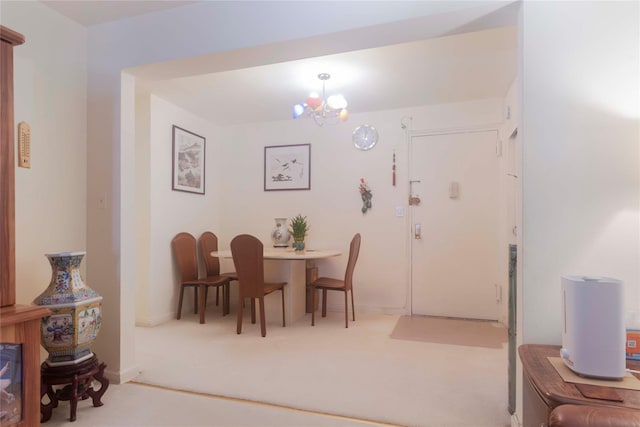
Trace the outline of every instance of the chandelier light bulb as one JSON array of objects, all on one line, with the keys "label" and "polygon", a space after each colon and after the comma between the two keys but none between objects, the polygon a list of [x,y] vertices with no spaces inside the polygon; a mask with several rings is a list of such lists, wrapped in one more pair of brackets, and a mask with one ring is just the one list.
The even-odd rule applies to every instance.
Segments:
[{"label": "chandelier light bulb", "polygon": [[296,104],[293,109],[293,118],[295,119],[297,118],[304,113],[304,105],[302,104]]},{"label": "chandelier light bulb", "polygon": [[311,96],[307,98],[306,103],[310,108],[315,109],[321,106],[323,103],[321,98],[317,96],[313,97],[314,96]]},{"label": "chandelier light bulb", "polygon": [[347,104],[347,102],[345,98],[340,94],[336,94],[338,95],[333,95],[327,98],[327,104],[331,109],[335,109],[337,110],[346,108]]}]

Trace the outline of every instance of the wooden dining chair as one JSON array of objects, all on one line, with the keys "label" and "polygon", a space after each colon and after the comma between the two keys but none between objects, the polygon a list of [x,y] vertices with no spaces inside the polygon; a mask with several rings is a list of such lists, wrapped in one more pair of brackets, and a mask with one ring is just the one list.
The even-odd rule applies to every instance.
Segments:
[{"label": "wooden dining chair", "polygon": [[279,289],[282,294],[282,326],[286,326],[285,312],[284,289],[286,282],[264,282],[264,268],[263,245],[256,237],[246,234],[242,234],[233,238],[230,244],[233,259],[235,267],[239,280],[239,298],[237,324],[237,334],[240,334],[242,329],[243,313],[242,307],[245,298],[251,298],[251,319],[253,324],[256,324],[255,301],[257,298],[259,303],[261,331],[262,337],[266,337],[266,325],[265,320],[264,297],[269,294]]},{"label": "wooden dining chair", "polygon": [[172,247],[180,275],[180,291],[177,312],[177,319],[181,318],[184,289],[188,287],[194,289],[194,313],[200,313],[200,324],[205,323],[205,317],[207,288],[213,286],[217,288],[223,287],[229,283],[231,279],[227,277],[220,276],[211,278],[199,278],[196,240],[194,236],[186,232],[179,232],[172,240]]},{"label": "wooden dining chair", "polygon": [[[206,269],[206,277],[207,279],[220,277],[219,276],[227,277],[231,280],[223,287],[223,315],[229,314],[230,300],[230,282],[239,280],[235,272],[220,273],[220,263],[218,257],[211,256],[211,252],[218,252],[218,237],[212,232],[206,231],[201,234],[198,240],[201,256]],[[216,305],[219,305],[219,288],[216,288]]]},{"label": "wooden dining chair", "polygon": [[359,253],[361,241],[361,237],[358,232],[352,239],[350,245],[349,257],[346,269],[344,280],[325,277],[321,277],[310,283],[311,291],[313,296],[312,313],[312,326],[315,326],[316,289],[322,289],[322,317],[326,317],[327,299],[327,290],[344,292],[345,314],[345,327],[348,328],[348,310],[347,293],[351,291],[351,300],[353,321],[355,321],[355,311],[353,291],[353,274]]}]

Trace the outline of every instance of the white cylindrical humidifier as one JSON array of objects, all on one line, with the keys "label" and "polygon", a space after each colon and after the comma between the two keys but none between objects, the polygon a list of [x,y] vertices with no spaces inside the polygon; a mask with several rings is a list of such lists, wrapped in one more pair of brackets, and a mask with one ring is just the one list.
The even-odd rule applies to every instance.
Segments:
[{"label": "white cylindrical humidifier", "polygon": [[619,379],[625,375],[626,363],[625,350],[624,295],[623,284],[620,280],[604,277],[582,276],[562,276],[563,325],[561,358],[570,369],[579,375],[598,378]]}]

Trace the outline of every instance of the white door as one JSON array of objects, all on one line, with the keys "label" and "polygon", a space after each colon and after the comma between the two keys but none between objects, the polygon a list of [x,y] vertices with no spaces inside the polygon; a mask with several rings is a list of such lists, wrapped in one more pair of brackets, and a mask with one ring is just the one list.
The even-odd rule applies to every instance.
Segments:
[{"label": "white door", "polygon": [[411,195],[420,199],[419,204],[411,206],[412,232],[411,240],[412,272],[412,314],[494,320],[498,319],[497,279],[498,275],[498,186],[499,172],[496,151],[497,131],[480,131],[439,135],[413,136],[410,143],[410,170],[412,178]]}]

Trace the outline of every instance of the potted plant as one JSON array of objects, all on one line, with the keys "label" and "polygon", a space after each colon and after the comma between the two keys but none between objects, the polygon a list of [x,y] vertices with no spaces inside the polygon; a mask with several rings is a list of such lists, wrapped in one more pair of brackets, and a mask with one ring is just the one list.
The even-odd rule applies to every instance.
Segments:
[{"label": "potted plant", "polygon": [[296,250],[303,250],[305,246],[304,241],[306,235],[309,229],[309,227],[306,216],[301,216],[303,215],[299,214],[298,215],[290,219],[291,227],[290,232],[294,239],[293,248]]}]

